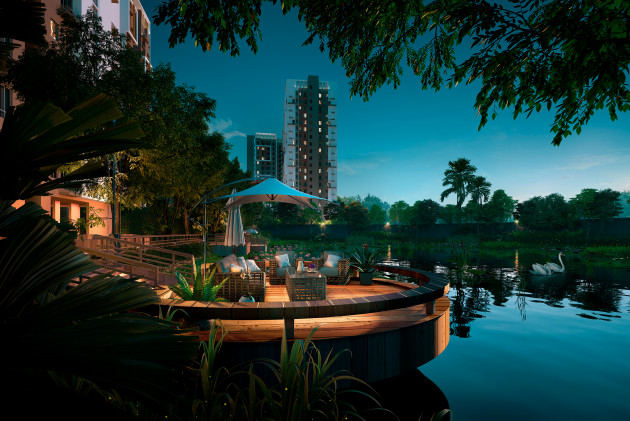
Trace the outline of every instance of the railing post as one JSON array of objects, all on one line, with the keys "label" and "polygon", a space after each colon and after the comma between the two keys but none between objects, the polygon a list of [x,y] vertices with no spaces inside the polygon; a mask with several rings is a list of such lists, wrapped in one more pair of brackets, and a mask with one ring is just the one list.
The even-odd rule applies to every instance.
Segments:
[{"label": "railing post", "polygon": [[292,318],[285,317],[284,320],[284,325],[285,329],[286,339],[294,339],[294,319]]}]

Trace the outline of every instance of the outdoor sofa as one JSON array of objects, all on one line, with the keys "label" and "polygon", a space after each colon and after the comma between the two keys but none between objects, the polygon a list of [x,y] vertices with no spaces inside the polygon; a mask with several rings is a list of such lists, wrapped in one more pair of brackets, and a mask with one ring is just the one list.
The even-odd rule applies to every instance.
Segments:
[{"label": "outdoor sofa", "polygon": [[[217,285],[227,278],[227,281],[219,291],[216,296],[224,298],[232,302],[236,302],[249,291],[257,303],[264,301],[265,294],[266,276],[264,271],[259,269],[265,265],[263,261],[256,262],[252,260],[247,260],[242,257],[238,257],[232,254],[225,257],[216,263],[216,271],[213,280],[213,285]],[[249,266],[249,283],[242,277]]]}]

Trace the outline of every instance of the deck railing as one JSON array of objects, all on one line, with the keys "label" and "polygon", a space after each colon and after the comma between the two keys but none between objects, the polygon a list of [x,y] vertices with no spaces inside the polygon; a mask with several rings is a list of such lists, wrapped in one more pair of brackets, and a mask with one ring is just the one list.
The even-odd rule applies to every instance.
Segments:
[{"label": "deck railing", "polygon": [[124,240],[157,247],[168,247],[201,242],[203,241],[203,236],[200,234],[182,234],[160,235],[146,235],[126,234],[122,234],[121,237]]},{"label": "deck railing", "polygon": [[156,286],[163,283],[173,283],[176,270],[185,278],[192,283],[195,264],[195,260],[193,255],[179,252],[134,241],[106,236],[95,235],[79,249],[89,254],[103,259],[103,266],[107,267],[117,263],[128,266],[131,272],[139,275],[143,271],[148,273],[147,277],[155,282]]},{"label": "deck railing", "polygon": [[[293,338],[295,319],[353,315],[378,312],[424,304],[427,316],[433,314],[435,310],[435,300],[439,299],[448,293],[449,285],[448,279],[441,275],[412,268],[381,264],[376,266],[377,270],[409,276],[418,281],[418,286],[409,284],[409,290],[353,299],[338,299],[314,301],[268,302],[245,303],[241,302],[232,303],[218,302],[201,303],[197,302],[191,308],[189,303],[175,299],[161,299],[161,305],[184,309],[191,318],[199,320],[209,319],[248,320],[264,320],[283,319],[287,338]],[[397,281],[381,281],[385,282],[399,282]]]}]

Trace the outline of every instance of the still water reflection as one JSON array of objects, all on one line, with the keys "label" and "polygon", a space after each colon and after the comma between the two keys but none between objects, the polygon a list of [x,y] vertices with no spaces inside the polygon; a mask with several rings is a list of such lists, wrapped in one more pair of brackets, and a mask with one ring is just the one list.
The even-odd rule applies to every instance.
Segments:
[{"label": "still water reflection", "polygon": [[391,250],[388,262],[446,274],[451,281],[451,337],[448,348],[438,357],[419,369],[441,388],[449,401],[455,420],[547,420],[630,419],[630,284],[630,272],[603,267],[592,269],[576,258],[565,258],[566,272],[545,276],[535,276],[528,273],[532,263],[541,263],[539,254],[515,253],[506,257],[472,257],[468,259],[470,273],[457,271],[449,250],[426,251],[408,250]]}]

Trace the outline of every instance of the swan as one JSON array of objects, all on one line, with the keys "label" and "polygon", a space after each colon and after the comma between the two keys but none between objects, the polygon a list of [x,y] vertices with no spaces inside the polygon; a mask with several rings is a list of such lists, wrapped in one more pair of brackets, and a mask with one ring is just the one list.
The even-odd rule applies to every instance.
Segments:
[{"label": "swan", "polygon": [[531,273],[535,275],[544,275],[546,276],[551,275],[552,271],[550,269],[543,265],[537,263],[533,263],[535,264],[532,264],[532,270],[530,270]]},{"label": "swan", "polygon": [[552,262],[548,262],[543,266],[547,267],[550,271],[555,272],[565,272],[565,268],[564,264],[562,260],[562,255],[563,257],[565,253],[561,252],[558,254],[558,258],[562,266]]}]

